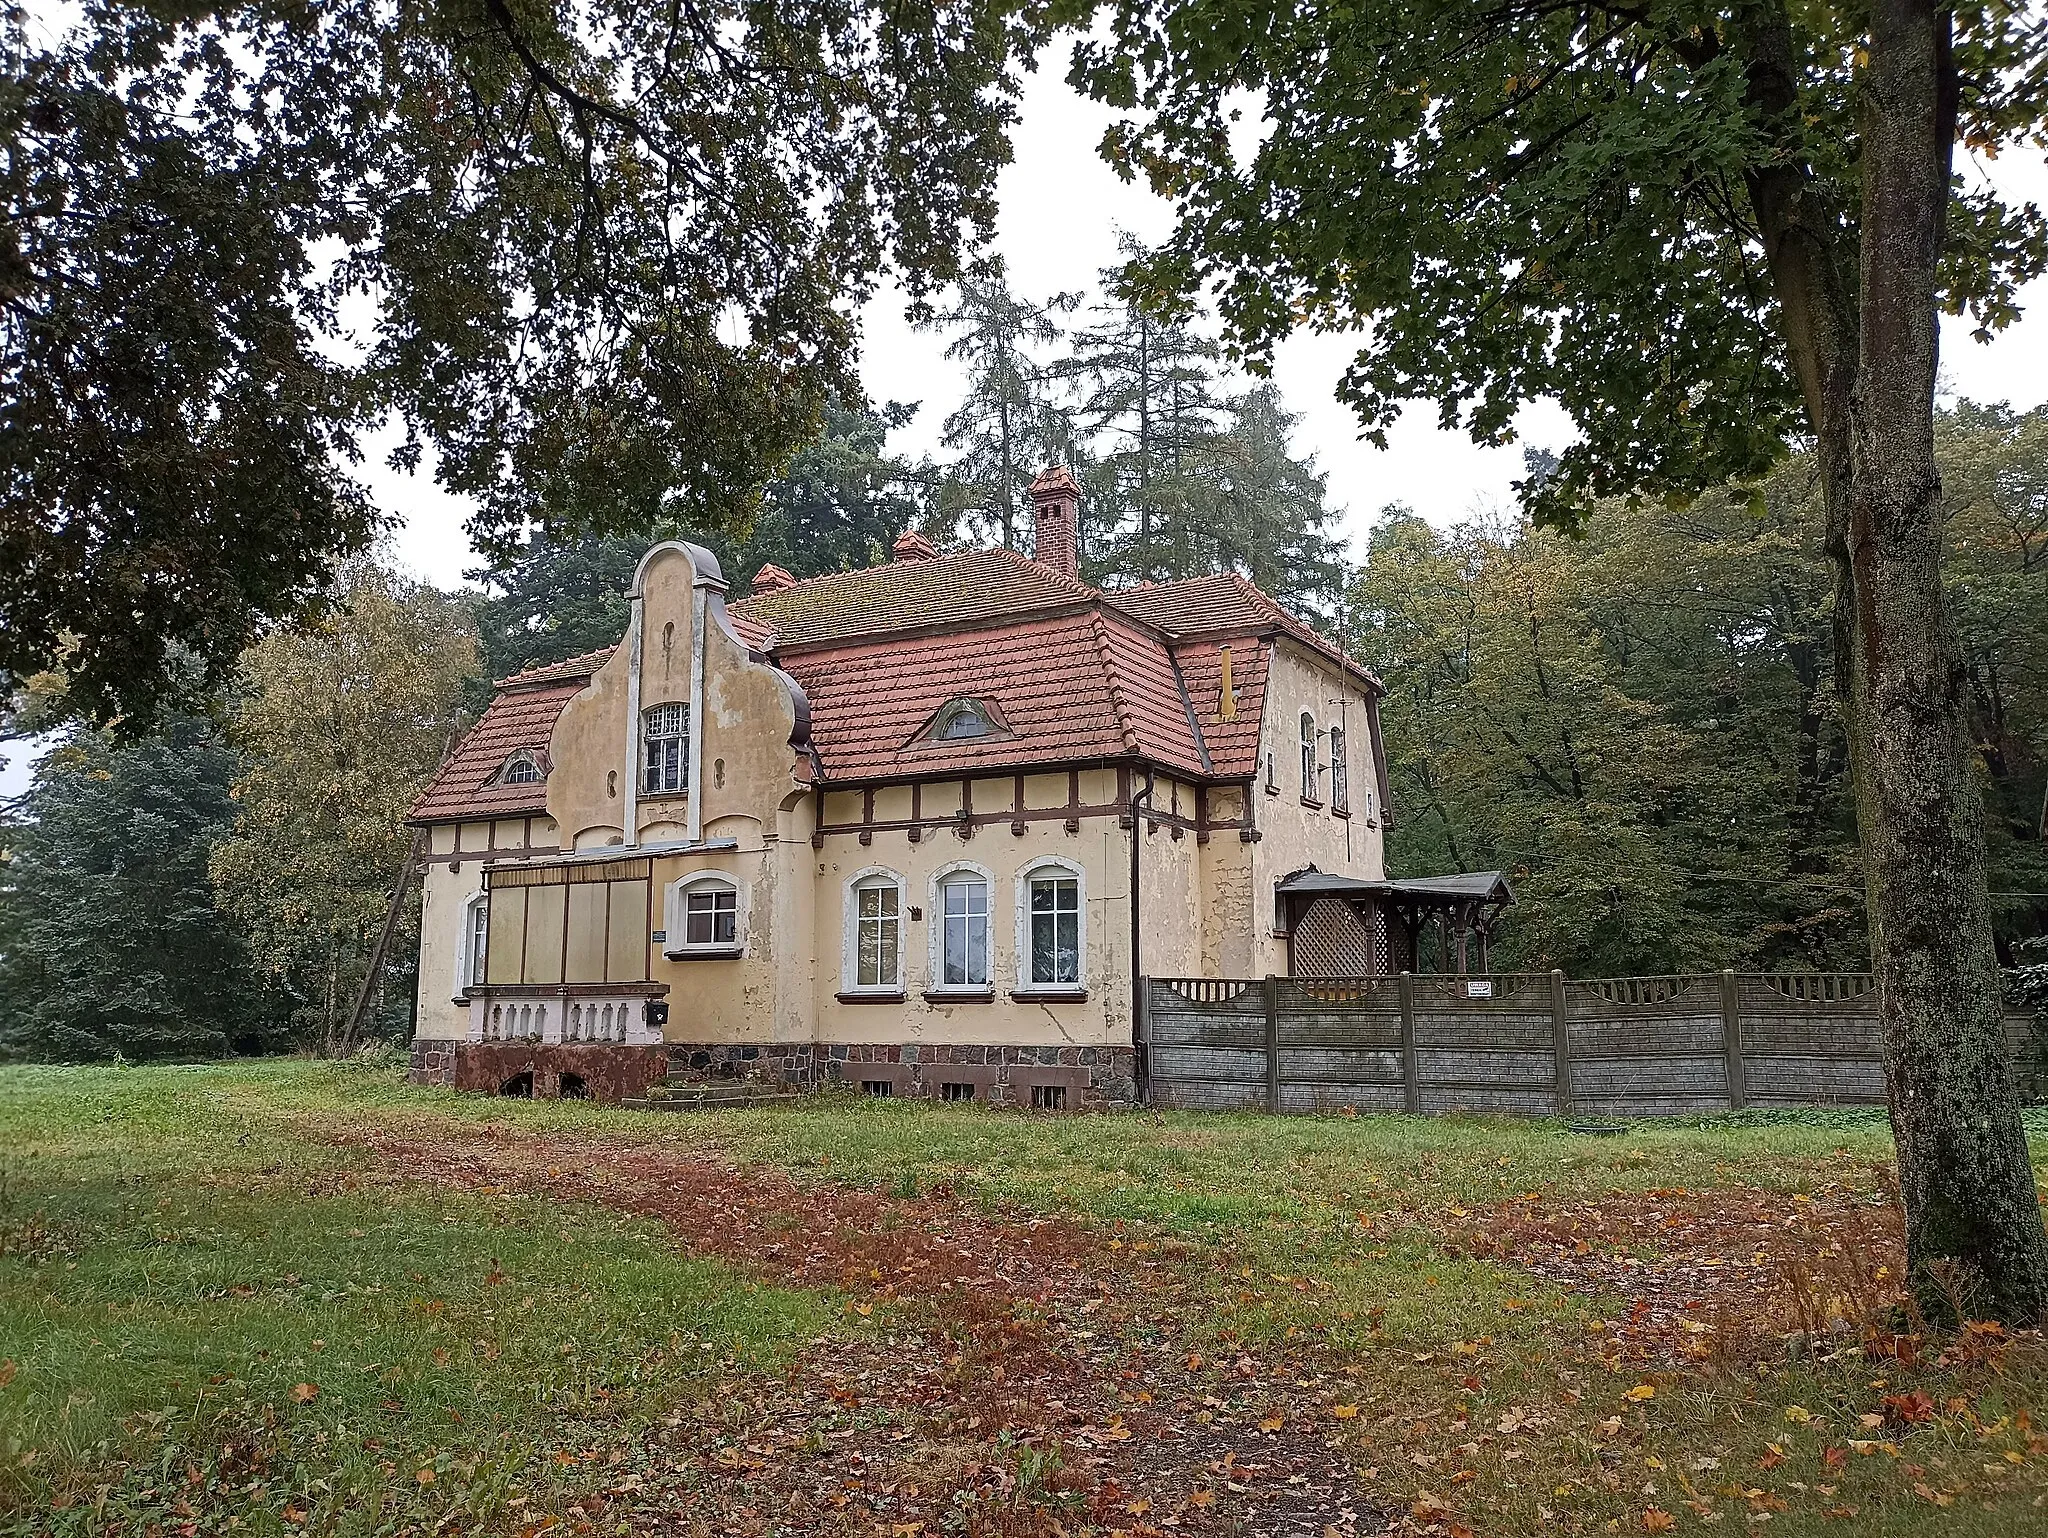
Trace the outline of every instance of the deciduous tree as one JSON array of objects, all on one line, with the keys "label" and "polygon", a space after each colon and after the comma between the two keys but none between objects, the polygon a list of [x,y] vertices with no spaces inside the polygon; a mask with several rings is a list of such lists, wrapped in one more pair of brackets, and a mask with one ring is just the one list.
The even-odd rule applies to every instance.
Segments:
[{"label": "deciduous tree", "polygon": [[[644,529],[663,517],[721,529],[750,510],[762,484],[810,437],[831,394],[853,395],[854,314],[885,262],[915,298],[957,275],[962,243],[991,226],[1020,26],[1003,0],[627,3],[623,0],[309,0],[283,9],[260,0],[93,0],[62,17],[14,9],[0,27],[0,672],[19,680],[61,660],[77,706],[104,720],[215,685],[271,618],[298,614],[324,586],[336,552],[364,549],[378,520],[347,472],[365,428],[394,412],[406,431],[398,456],[478,503],[471,533],[494,554],[515,549],[532,518],[601,533]],[[191,671],[165,665],[173,649],[199,660]]]},{"label": "deciduous tree", "polygon": [[[475,631],[465,606],[362,560],[341,573],[341,601],[314,626],[267,635],[245,658],[243,687],[232,711],[232,733],[245,758],[232,790],[240,809],[233,830],[214,850],[211,869],[223,903],[247,932],[257,963],[291,996],[301,1037],[331,1052],[350,1049],[349,1016],[411,841],[404,814],[450,744],[466,682],[478,666]],[[393,954],[412,949],[402,937]]]},{"label": "deciduous tree", "polygon": [[[1584,434],[1528,500],[1542,518],[1568,523],[1590,494],[1692,493],[1728,478],[1762,475],[1796,435],[1814,440],[1834,584],[1838,687],[1855,783],[1913,1284],[1927,1306],[1946,1310],[1959,1272],[1973,1308],[2029,1322],[2048,1311],[2048,1243],[2006,1064],[1964,663],[1939,572],[1943,499],[1932,430],[1940,310],[1969,311],[1986,330],[2014,315],[2016,285],[2048,267],[2048,220],[1953,179],[1956,143],[1991,155],[2039,135],[2048,107],[2048,18],[2016,0],[1793,5],[1784,0],[1559,6],[1544,0],[1378,0],[1337,8],[1268,0],[1115,0],[1105,38],[1082,46],[1076,77],[1133,117],[1107,140],[1113,161],[1177,201],[1180,228],[1143,275],[1163,297],[1216,285],[1227,326],[1257,354],[1297,325],[1370,329],[1343,388],[1375,436],[1409,399],[1426,399],[1486,443],[1506,439],[1520,404],[1543,395],[1562,401]],[[1249,100],[1260,114],[1255,134],[1235,121]]]}]

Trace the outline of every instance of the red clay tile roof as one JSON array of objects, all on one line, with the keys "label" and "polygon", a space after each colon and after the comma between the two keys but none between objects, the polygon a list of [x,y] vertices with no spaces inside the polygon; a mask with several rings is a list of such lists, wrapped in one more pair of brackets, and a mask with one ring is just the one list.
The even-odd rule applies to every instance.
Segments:
[{"label": "red clay tile roof", "polygon": [[588,679],[618,648],[614,645],[556,663],[538,666],[496,681],[494,687],[501,688],[516,687],[570,679]]},{"label": "red clay tile roof", "polygon": [[[1173,682],[1172,665],[1159,641],[1119,616],[1090,611],[1033,617],[967,631],[808,650],[782,659],[811,701],[811,739],[830,780],[855,781],[973,769],[1143,756],[1191,775],[1203,773],[1202,756]],[[925,741],[918,734],[942,704],[958,696],[990,700],[1010,731],[1005,736],[944,743]]]},{"label": "red clay tile roof", "polygon": [[[588,672],[559,676],[566,663],[520,675],[520,686],[502,690],[421,793],[408,814],[408,822],[427,822],[535,814],[546,812],[546,782],[509,784],[495,783],[508,757],[519,749],[533,750],[545,766],[554,722],[567,701],[583,689]],[[537,674],[551,674],[557,681],[532,682]]]},{"label": "red clay tile roof", "polygon": [[776,651],[858,639],[906,629],[942,628],[978,624],[1067,604],[1084,604],[1097,598],[1097,591],[1006,548],[967,551],[806,579],[778,592],[754,595],[728,605],[733,618],[769,627]]},{"label": "red clay tile roof", "polygon": [[[812,741],[828,781],[880,780],[904,775],[1138,756],[1189,775],[1242,779],[1255,777],[1270,653],[1262,639],[1283,633],[1378,687],[1371,674],[1240,576],[1225,574],[1102,593],[1011,550],[964,551],[809,579],[731,603],[726,610],[735,634],[797,678],[809,699]],[[545,786],[493,784],[508,754],[521,747],[546,752],[555,716],[611,649],[515,675],[416,803],[411,816],[423,821],[544,811]],[[991,700],[1011,731],[998,737],[934,744],[919,736],[940,705],[961,696]],[[1237,716],[1220,720],[1220,647],[1232,643]]]},{"label": "red clay tile roof", "polygon": [[1116,607],[1177,636],[1261,635],[1276,630],[1342,665],[1383,694],[1383,687],[1370,671],[1343,652],[1336,643],[1296,618],[1246,578],[1234,572],[1140,585],[1103,594]]},{"label": "red clay tile roof", "polygon": [[[1254,637],[1233,641],[1196,641],[1177,644],[1172,648],[1197,719],[1207,743],[1215,775],[1227,778],[1253,778],[1259,771],[1259,740],[1269,663],[1268,648]],[[1230,722],[1221,719],[1221,651],[1225,644],[1231,645],[1236,714]]]}]

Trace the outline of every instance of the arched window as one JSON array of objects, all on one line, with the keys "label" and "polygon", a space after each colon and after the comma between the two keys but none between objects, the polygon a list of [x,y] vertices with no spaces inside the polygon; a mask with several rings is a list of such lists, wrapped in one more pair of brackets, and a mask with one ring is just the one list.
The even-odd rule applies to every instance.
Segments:
[{"label": "arched window", "polygon": [[991,877],[989,871],[965,861],[942,868],[933,878],[930,902],[932,911],[930,975],[932,991],[962,990],[983,993],[991,986]]},{"label": "arched window", "polygon": [[700,872],[680,879],[670,887],[665,914],[667,939],[664,953],[675,960],[696,956],[730,957],[740,954],[744,946],[745,926],[744,893],[731,877],[719,872]]},{"label": "arched window", "polygon": [[1331,803],[1334,810],[1348,811],[1348,767],[1346,761],[1346,734],[1342,726],[1333,726],[1330,731]]},{"label": "arched window", "polygon": [[502,785],[544,783],[545,775],[534,755],[525,749],[510,754],[500,771],[499,781]]},{"label": "arched window", "polygon": [[1023,994],[1048,991],[1067,992],[1085,987],[1086,923],[1085,890],[1082,867],[1065,859],[1045,858],[1026,867],[1018,877],[1018,922],[1019,980],[1016,991]]},{"label": "arched window", "polygon": [[482,985],[486,979],[488,931],[488,893],[480,890],[463,904],[460,934],[458,938],[456,990],[457,995],[464,995],[473,987]]},{"label": "arched window", "polygon": [[689,707],[686,703],[665,703],[650,708],[643,713],[643,792],[650,794],[677,793],[688,789],[688,767],[690,722]]},{"label": "arched window", "polygon": [[900,994],[903,987],[902,958],[903,952],[904,894],[902,879],[895,872],[877,868],[858,873],[848,884],[845,904],[846,923],[842,975],[844,993]]},{"label": "arched window", "polygon": [[1315,802],[1319,800],[1319,778],[1317,764],[1317,731],[1313,715],[1304,711],[1300,717],[1301,795],[1305,801]]}]

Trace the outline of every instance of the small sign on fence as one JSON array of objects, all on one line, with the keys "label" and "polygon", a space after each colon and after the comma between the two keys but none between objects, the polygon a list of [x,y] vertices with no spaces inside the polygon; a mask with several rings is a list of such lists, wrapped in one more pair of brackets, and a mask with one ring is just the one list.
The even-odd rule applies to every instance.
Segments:
[{"label": "small sign on fence", "polygon": [[1492,999],[1494,992],[1492,980],[1468,980],[1465,985],[1467,998],[1476,999]]}]

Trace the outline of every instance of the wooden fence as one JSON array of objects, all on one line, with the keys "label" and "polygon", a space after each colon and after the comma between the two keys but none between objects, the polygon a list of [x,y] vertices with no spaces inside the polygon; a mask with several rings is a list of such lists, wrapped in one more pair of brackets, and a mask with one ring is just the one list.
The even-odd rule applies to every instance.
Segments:
[{"label": "wooden fence", "polygon": [[[1413,975],[1351,978],[1145,979],[1142,994],[1149,1104],[1302,1113],[1340,1109],[1434,1113],[1454,1110],[1582,1117],[1699,1114],[1756,1106],[1884,1103],[1875,982],[1869,974],[1714,974],[1570,980],[1558,972],[1464,977]],[[2007,1018],[2008,1047],[2026,1094],[2036,1087],[2031,1016],[2015,1012]]]}]

